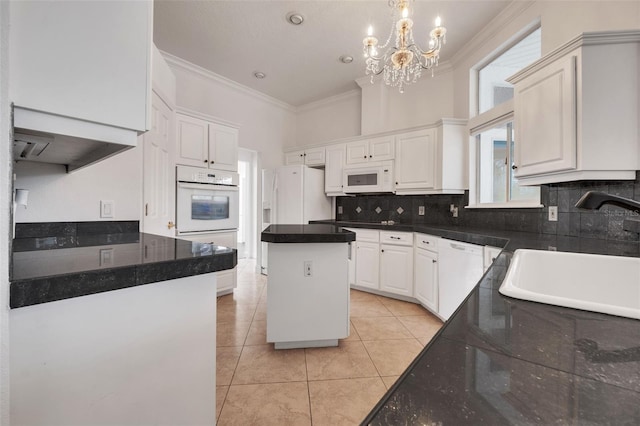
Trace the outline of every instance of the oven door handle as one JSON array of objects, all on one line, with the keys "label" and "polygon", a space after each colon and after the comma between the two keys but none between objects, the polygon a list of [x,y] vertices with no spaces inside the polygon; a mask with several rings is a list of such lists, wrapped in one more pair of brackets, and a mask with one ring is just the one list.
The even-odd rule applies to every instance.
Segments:
[{"label": "oven door handle", "polygon": [[177,182],[179,188],[189,189],[208,190],[215,190],[238,191],[238,187],[236,186],[221,185],[213,184],[201,184],[193,183]]}]

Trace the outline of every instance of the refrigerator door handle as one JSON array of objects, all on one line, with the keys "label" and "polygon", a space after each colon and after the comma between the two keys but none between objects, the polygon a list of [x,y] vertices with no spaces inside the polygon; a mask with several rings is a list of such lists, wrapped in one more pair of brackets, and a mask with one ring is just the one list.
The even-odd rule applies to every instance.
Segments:
[{"label": "refrigerator door handle", "polygon": [[272,204],[271,211],[272,209],[271,223],[275,223],[275,224],[279,223],[278,216],[278,174],[276,170],[274,170],[272,184]]}]

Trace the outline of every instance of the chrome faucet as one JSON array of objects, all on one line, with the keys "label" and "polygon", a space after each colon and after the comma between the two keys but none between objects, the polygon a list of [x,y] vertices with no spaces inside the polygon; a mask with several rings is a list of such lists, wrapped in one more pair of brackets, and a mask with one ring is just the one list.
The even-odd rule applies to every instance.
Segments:
[{"label": "chrome faucet", "polygon": [[636,217],[626,217],[623,221],[622,230],[640,234],[640,202],[631,199],[595,191],[588,191],[581,197],[575,205],[577,208],[594,210],[599,209],[605,204],[611,204],[623,208],[632,212],[631,215]]},{"label": "chrome faucet", "polygon": [[605,204],[611,204],[635,212],[640,213],[640,202],[631,199],[595,191],[588,191],[581,197],[575,205],[576,208],[596,210],[601,208]]}]

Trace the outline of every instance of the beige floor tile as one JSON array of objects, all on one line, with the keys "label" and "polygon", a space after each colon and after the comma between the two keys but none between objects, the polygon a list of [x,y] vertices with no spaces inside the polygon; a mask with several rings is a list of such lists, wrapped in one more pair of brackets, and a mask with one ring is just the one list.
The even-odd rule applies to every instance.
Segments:
[{"label": "beige floor tile", "polygon": [[[228,302],[226,301],[219,301],[217,305],[217,321],[220,322],[247,321],[251,321],[256,310],[257,304],[240,304]],[[224,296],[225,298],[232,295]]]},{"label": "beige floor tile", "polygon": [[374,301],[378,300],[378,296],[374,294],[362,291],[351,289],[350,292],[350,298],[351,302],[356,301]]},{"label": "beige floor tile", "polygon": [[381,377],[387,389],[391,389],[390,388],[396,381],[399,377],[399,375],[395,375],[397,376],[387,376]]},{"label": "beige floor tile", "polygon": [[384,394],[386,389],[380,377],[370,378],[350,379],[309,382],[309,392],[311,403],[311,413],[314,426],[329,426],[358,425],[366,416]]},{"label": "beige floor tile", "polygon": [[219,298],[218,302],[218,306],[225,304],[248,305],[257,305],[260,299],[263,290],[261,286],[259,287],[254,285],[252,286],[239,286],[235,289],[234,289],[233,293]]},{"label": "beige floor tile", "polygon": [[245,426],[253,425],[266,426],[272,425],[277,426],[302,426],[311,425],[308,391],[306,382],[296,383],[279,383],[230,386],[218,424],[220,426],[232,425]]},{"label": "beige floor tile", "polygon": [[364,341],[363,342],[373,362],[381,376],[387,376],[400,375],[423,349],[423,347],[415,338],[410,339],[390,340]]},{"label": "beige floor tile", "polygon": [[251,325],[244,345],[263,345],[267,344],[266,335],[266,321],[254,320]]},{"label": "beige floor tile", "polygon": [[257,306],[254,317],[254,321],[266,321],[267,317],[267,307],[266,302],[264,303],[260,302]]},{"label": "beige floor tile", "polygon": [[248,384],[305,381],[307,380],[305,361],[304,349],[276,350],[270,345],[249,346],[245,346],[241,355],[232,383],[233,385],[240,384]]},{"label": "beige floor tile", "polygon": [[378,373],[367,352],[361,341],[346,342],[342,341],[337,347],[305,349],[307,374],[309,380],[323,380],[368,377],[377,377]]},{"label": "beige floor tile", "polygon": [[428,311],[420,305],[415,303],[407,302],[390,298],[380,297],[380,300],[383,305],[396,316],[405,316],[410,315],[414,316],[419,315],[429,315]]},{"label": "beige floor tile", "polygon": [[403,324],[396,317],[384,317],[368,318],[351,318],[352,323],[356,329],[359,335],[362,340],[375,340],[396,339],[409,338],[413,337]]},{"label": "beige floor tile", "polygon": [[242,346],[222,347],[218,346],[216,352],[216,386],[230,385],[235,370],[242,351]]},{"label": "beige floor tile", "polygon": [[398,317],[398,319],[409,331],[413,336],[419,339],[428,341],[439,331],[443,324],[440,320],[431,315],[424,316],[423,314],[418,316],[406,316]]},{"label": "beige floor tile", "polygon": [[230,386],[216,386],[216,419],[219,419],[220,414],[227,394],[229,387]]},{"label": "beige floor tile", "polygon": [[346,338],[341,340],[342,341],[347,341],[345,342],[352,341],[360,341],[361,339],[352,323],[350,321],[350,332],[349,337]]},{"label": "beige floor tile", "polygon": [[372,317],[393,316],[390,310],[389,310],[378,300],[364,300],[360,301],[352,301],[350,304],[350,314],[349,312],[351,318],[362,317]]},{"label": "beige floor tile", "polygon": [[251,324],[251,321],[233,322],[222,322],[218,321],[217,326],[216,335],[217,347],[226,346],[242,346],[244,343]]}]

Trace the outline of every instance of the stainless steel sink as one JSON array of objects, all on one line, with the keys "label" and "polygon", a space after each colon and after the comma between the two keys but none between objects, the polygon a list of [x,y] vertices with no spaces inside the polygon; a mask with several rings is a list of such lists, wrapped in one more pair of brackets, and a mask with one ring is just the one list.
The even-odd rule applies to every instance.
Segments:
[{"label": "stainless steel sink", "polygon": [[640,258],[532,250],[516,250],[499,291],[504,295],[520,299],[615,315],[631,318],[640,319]]}]

